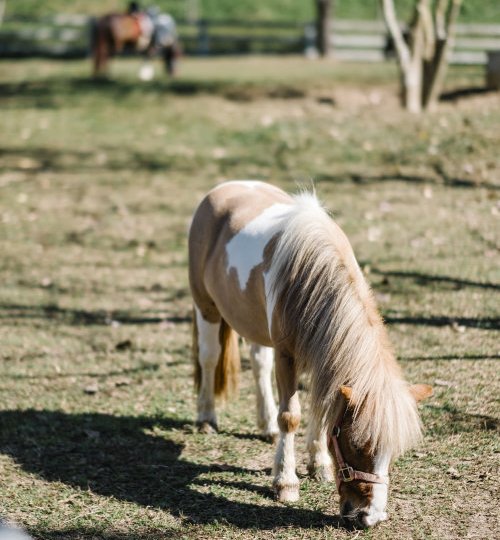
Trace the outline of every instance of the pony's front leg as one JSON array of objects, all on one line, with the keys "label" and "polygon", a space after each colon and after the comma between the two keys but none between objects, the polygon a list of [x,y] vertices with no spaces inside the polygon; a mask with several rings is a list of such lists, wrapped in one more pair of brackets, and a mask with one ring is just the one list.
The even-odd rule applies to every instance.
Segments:
[{"label": "pony's front leg", "polygon": [[318,419],[313,417],[310,422],[308,428],[307,443],[307,447],[309,454],[309,458],[308,471],[310,476],[318,480],[323,481],[330,482],[334,480],[333,462],[328,449],[327,437],[327,433],[323,422]]},{"label": "pony's front leg", "polygon": [[291,502],[299,500],[299,481],[295,469],[294,437],[300,422],[301,410],[298,395],[298,375],[294,359],[281,353],[277,349],[276,354],[276,375],[279,397],[279,403],[278,424],[280,432],[280,436],[276,452],[273,472],[274,476],[273,486],[278,500],[282,502]]},{"label": "pony's front leg", "polygon": [[199,370],[197,410],[197,419],[196,423],[202,433],[211,433],[217,431],[217,419],[215,409],[215,373],[221,349],[219,339],[220,323],[211,323],[205,320],[201,314],[200,310],[195,306],[195,312],[196,322],[193,334],[193,339],[195,343],[194,351],[197,356],[194,360],[197,362]]},{"label": "pony's front leg", "polygon": [[273,442],[277,439],[278,433],[277,415],[278,411],[274,400],[272,388],[272,371],[274,359],[273,349],[255,344],[251,344],[250,351],[250,358],[257,391],[257,423],[264,437]]}]

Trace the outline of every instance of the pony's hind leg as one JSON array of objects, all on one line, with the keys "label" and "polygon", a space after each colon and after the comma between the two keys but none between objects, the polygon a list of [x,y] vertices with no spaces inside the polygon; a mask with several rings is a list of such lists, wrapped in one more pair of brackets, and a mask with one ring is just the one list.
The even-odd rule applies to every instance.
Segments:
[{"label": "pony's hind leg", "polygon": [[273,443],[278,437],[277,410],[273,395],[272,386],[272,371],[274,360],[274,352],[272,348],[262,346],[252,343],[250,347],[250,358],[257,391],[257,420],[258,426],[265,438]]},{"label": "pony's hind leg", "polygon": [[327,433],[323,423],[313,416],[308,426],[307,447],[309,454],[309,458],[308,471],[310,476],[318,480],[323,481],[330,482],[334,480],[333,463],[328,448],[327,437]]},{"label": "pony's hind leg", "polygon": [[199,308],[195,306],[195,312],[193,332],[193,357],[195,364],[195,381],[198,390],[197,421],[200,431],[209,433],[217,430],[217,420],[215,410],[215,398],[220,397],[225,397],[237,391],[240,362],[237,333],[217,314],[213,316],[219,322],[209,322],[203,316]]},{"label": "pony's hind leg", "polygon": [[273,484],[277,499],[282,502],[290,502],[297,501],[299,497],[299,481],[295,469],[294,437],[300,422],[301,410],[298,395],[298,374],[294,359],[276,350],[276,375],[279,397],[279,406],[278,421],[280,436],[276,452],[273,472],[274,476]]},{"label": "pony's hind leg", "polygon": [[193,332],[193,352],[196,372],[195,377],[198,388],[197,411],[197,425],[200,431],[206,433],[211,433],[217,431],[217,419],[215,409],[215,374],[218,361],[221,351],[221,346],[219,340],[221,322],[217,323],[210,323],[204,319],[199,309],[195,305],[195,322]]}]

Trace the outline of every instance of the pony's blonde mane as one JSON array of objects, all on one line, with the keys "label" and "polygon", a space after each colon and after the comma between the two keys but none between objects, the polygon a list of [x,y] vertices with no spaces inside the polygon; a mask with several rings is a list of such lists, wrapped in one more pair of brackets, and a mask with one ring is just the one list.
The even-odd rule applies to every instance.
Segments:
[{"label": "pony's blonde mane", "polygon": [[398,455],[421,438],[421,428],[416,405],[394,357],[383,322],[378,312],[373,295],[364,278],[345,235],[326,213],[314,195],[305,193],[295,196],[295,206],[289,214],[276,246],[269,274],[277,304],[281,311],[282,335],[293,339],[295,354],[300,367],[309,373],[311,378],[311,410],[313,415],[329,429],[333,427],[340,405],[340,386],[345,385],[352,387],[352,401],[355,405],[352,432],[353,441],[360,446],[368,444],[371,449]]}]

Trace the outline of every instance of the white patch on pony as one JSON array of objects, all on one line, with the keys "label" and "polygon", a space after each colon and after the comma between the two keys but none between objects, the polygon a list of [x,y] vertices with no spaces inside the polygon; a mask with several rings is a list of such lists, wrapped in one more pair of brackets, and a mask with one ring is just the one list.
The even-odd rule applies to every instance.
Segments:
[{"label": "white patch on pony", "polygon": [[198,397],[198,422],[209,422],[216,423],[214,386],[215,371],[221,350],[219,339],[220,323],[211,323],[205,320],[197,306],[195,306],[195,311],[198,336],[198,361],[201,367],[202,373],[200,389]]},{"label": "white patch on pony", "polygon": [[278,434],[279,430],[277,420],[278,411],[275,402],[272,389],[272,372],[274,360],[274,350],[269,347],[252,344],[250,348],[250,355],[252,368],[257,389],[257,419],[258,425],[264,436],[273,436]]},{"label": "white patch on pony", "polygon": [[[372,498],[370,506],[366,510],[367,514],[363,519],[363,525],[370,527],[381,521],[387,520],[386,508],[388,496],[388,484],[373,484],[372,486]],[[388,471],[391,457],[390,454],[377,455],[375,460],[374,473],[381,476],[388,476]]]},{"label": "white patch on pony", "polygon": [[154,77],[155,72],[154,67],[152,64],[147,63],[142,65],[139,71],[139,76],[140,80],[145,81],[151,81]]},{"label": "white patch on pony", "polygon": [[277,299],[277,294],[275,289],[273,286],[273,282],[271,278],[270,272],[266,272],[263,274],[264,280],[265,293],[266,303],[266,311],[268,324],[269,334],[271,337],[272,333],[272,318]]},{"label": "white patch on pony", "polygon": [[247,224],[230,240],[226,246],[227,260],[227,271],[229,275],[231,268],[236,269],[239,284],[241,291],[245,290],[252,270],[257,266],[263,262],[264,249],[275,234],[280,231],[285,218],[294,205],[280,203],[276,203],[267,208],[259,215]]}]

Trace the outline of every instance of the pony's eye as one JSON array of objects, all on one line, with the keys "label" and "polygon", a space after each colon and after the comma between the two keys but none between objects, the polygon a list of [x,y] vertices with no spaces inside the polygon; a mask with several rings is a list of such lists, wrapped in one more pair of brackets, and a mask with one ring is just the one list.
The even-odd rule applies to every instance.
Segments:
[{"label": "pony's eye", "polygon": [[362,446],[357,444],[358,443],[353,442],[352,445],[354,451],[355,449],[356,453],[362,454],[363,452],[363,448]]}]

